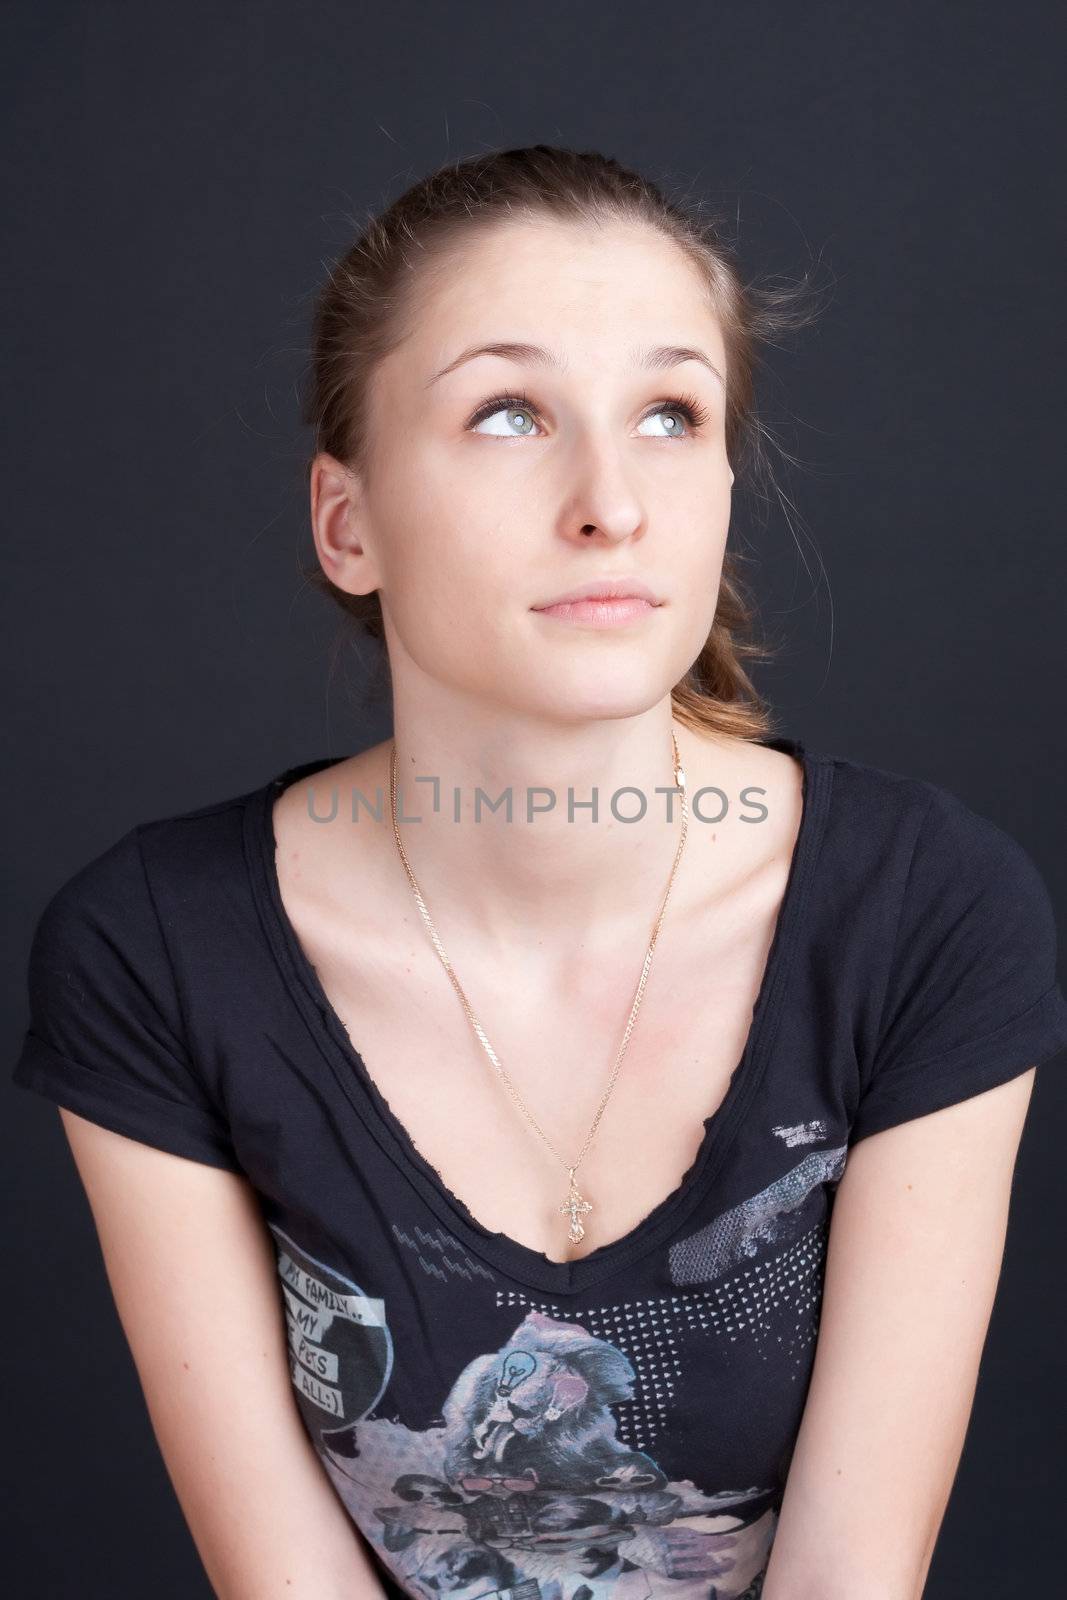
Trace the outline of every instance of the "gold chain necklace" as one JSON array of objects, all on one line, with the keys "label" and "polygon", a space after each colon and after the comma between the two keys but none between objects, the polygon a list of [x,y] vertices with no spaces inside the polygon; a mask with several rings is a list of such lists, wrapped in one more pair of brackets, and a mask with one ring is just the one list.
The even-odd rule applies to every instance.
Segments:
[{"label": "gold chain necklace", "polygon": [[685,774],[682,768],[676,739],[672,729],[675,786],[681,793],[681,832],[668,884],[650,940],[626,1027],[610,1079],[580,1153],[572,1164],[564,1159],[529,1111],[499,1060],[461,987],[435,928],[403,847],[397,819],[397,755],[395,738],[392,743],[390,792],[393,829],[397,847],[419,909],[436,950],[477,1036],[505,1087],[526,1119],[568,1173],[569,1189],[567,1197],[557,1209],[569,1219],[568,1235],[571,1241],[577,1244],[584,1237],[585,1229],[579,1218],[593,1209],[592,1203],[579,1192],[574,1176],[595,1135],[608,1100],[613,1090],[643,997],[661,925],[687,837],[688,811]]}]

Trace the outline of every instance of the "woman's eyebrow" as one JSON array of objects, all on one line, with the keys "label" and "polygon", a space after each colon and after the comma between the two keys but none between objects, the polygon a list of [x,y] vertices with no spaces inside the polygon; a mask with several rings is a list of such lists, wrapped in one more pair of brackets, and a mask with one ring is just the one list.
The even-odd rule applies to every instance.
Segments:
[{"label": "woman's eyebrow", "polygon": [[[493,355],[516,362],[549,367],[561,372],[567,370],[567,363],[550,351],[540,346],[522,342],[494,342],[468,348],[444,367],[432,375],[426,384],[427,388],[468,361],[484,355]],[[637,350],[634,354],[634,366],[662,371],[691,360],[697,361],[707,367],[725,390],[725,381],[720,371],[707,354],[698,348],[679,345],[658,345],[645,350]]]}]

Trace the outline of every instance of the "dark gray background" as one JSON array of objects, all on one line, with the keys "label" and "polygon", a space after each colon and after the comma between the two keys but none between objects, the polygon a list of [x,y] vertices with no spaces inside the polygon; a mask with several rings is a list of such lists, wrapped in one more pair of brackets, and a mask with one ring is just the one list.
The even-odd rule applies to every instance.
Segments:
[{"label": "dark gray background", "polygon": [[[345,621],[299,581],[311,552],[296,395],[322,263],[347,247],[350,224],[449,156],[538,141],[597,149],[729,207],[750,272],[813,273],[826,290],[820,323],[774,355],[762,389],[764,417],[800,462],[785,482],[797,512],[757,525],[749,496],[737,495],[734,528],[750,541],[767,618],[788,646],[761,678],[787,731],[824,750],[941,782],[1023,841],[1043,872],[1067,929],[1064,835],[1063,198],[1062,39],[1052,4],[564,5],[9,4],[3,11],[8,310],[7,617],[11,712],[6,992],[12,1060],[25,1023],[24,963],[33,922],[52,889],[136,822],[224,798],[295,762],[358,748],[388,733],[386,707],[364,702],[369,656],[345,642]],[[7,1151],[8,1578],[18,1595],[183,1597],[209,1593],[158,1452],[108,1291],[88,1211],[53,1108],[7,1086]],[[1006,1259],[965,1452],[926,1591],[931,1600],[1052,1593],[1062,1565],[1064,1059],[1040,1073],[1019,1162]]]}]

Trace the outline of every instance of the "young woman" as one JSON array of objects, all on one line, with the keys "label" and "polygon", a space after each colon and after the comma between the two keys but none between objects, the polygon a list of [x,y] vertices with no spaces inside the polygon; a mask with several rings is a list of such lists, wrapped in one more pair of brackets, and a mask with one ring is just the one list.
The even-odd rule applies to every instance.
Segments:
[{"label": "young woman", "polygon": [[321,583],[386,647],[396,736],[375,747],[292,767],[234,798],[137,826],[62,886],[41,916],[30,963],[32,1019],[15,1080],[58,1101],[167,1467],[216,1592],[230,1600],[371,1595],[671,1596],[910,1600],[920,1595],[961,1451],[1001,1260],[1014,1163],[1036,1066],[1067,1044],[1049,895],[1025,849],[942,787],[777,737],[743,663],[757,651],[727,538],[735,469],[758,467],[753,361],[791,307],[746,287],[714,228],[608,158],[539,147],[491,154],[438,171],[397,200],[332,270],[315,324],[310,501]]}]

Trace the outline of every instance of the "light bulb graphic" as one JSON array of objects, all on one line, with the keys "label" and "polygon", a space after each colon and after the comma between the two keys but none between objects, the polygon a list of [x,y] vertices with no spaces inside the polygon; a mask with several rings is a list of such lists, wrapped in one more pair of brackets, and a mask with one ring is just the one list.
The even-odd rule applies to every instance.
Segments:
[{"label": "light bulb graphic", "polygon": [[497,1385],[497,1393],[503,1395],[510,1394],[516,1387],[536,1370],[537,1363],[534,1357],[526,1351],[516,1350],[507,1353],[503,1361],[501,1376]]}]

